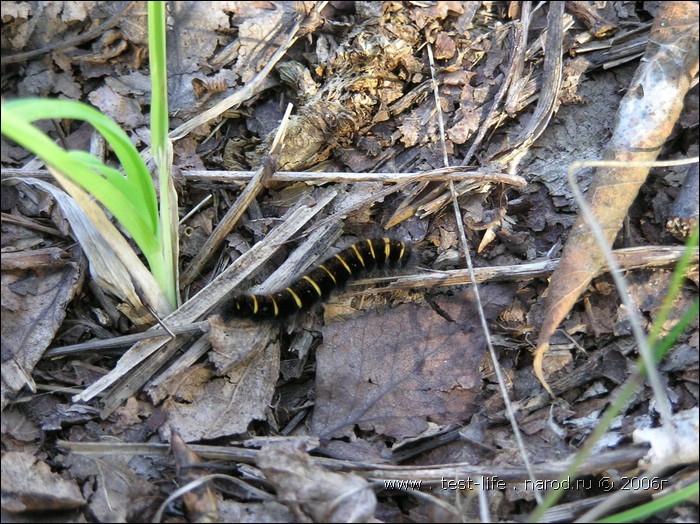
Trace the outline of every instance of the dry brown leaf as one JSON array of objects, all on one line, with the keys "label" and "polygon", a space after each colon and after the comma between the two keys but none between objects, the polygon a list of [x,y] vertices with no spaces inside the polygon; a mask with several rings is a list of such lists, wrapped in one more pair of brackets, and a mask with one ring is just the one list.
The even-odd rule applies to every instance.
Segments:
[{"label": "dry brown leaf", "polygon": [[[645,56],[618,110],[614,132],[603,159],[624,162],[653,161],[671,132],[683,106],[683,101],[691,80],[698,70],[698,4],[690,2],[664,2],[660,7],[652,29]],[[605,265],[604,257],[585,218],[581,215],[573,227],[563,253],[560,265],[552,276],[548,292],[545,318],[541,329],[534,361],[535,372],[543,385],[552,394],[543,373],[543,358],[548,349],[550,339],[590,281]],[[599,168],[587,193],[591,208],[605,234],[610,247],[628,211],[648,173],[648,168],[621,167],[612,169]]]},{"label": "dry brown leaf", "polygon": [[[486,347],[471,292],[466,290],[451,297],[436,299],[436,304],[443,312],[443,317],[430,308],[409,304],[385,312],[372,312],[348,322],[331,324],[323,332],[324,343],[317,353],[316,402],[311,428],[313,433],[326,437],[346,433],[354,425],[399,439],[418,435],[427,429],[430,422],[445,424],[463,421],[473,413],[475,393],[482,378],[478,369]],[[487,318],[494,318],[512,299],[511,286],[486,285],[481,290]]]},{"label": "dry brown leaf", "polygon": [[143,126],[146,122],[145,116],[141,113],[141,109],[139,103],[131,97],[122,95],[114,92],[112,88],[108,86],[103,86],[91,92],[88,98],[91,104],[97,108],[104,114],[117,122],[126,128],[131,129],[137,128]]},{"label": "dry brown leaf", "polygon": [[[191,522],[217,522],[219,516],[217,497],[209,485],[199,485],[183,495],[183,501]],[[171,431],[171,447],[177,468],[179,484],[183,486],[197,479],[205,473],[200,469],[193,469],[202,462],[198,455],[189,449],[177,432]]]},{"label": "dry brown leaf", "polygon": [[308,522],[310,518],[314,522],[369,522],[373,520],[377,500],[367,481],[356,475],[331,472],[316,464],[312,457],[305,451],[303,443],[299,441],[270,443],[260,450],[256,463],[276,490],[280,501],[287,505],[301,522]]},{"label": "dry brown leaf", "polygon": [[[279,373],[280,349],[278,340],[272,340],[260,350],[253,352],[227,372],[226,376],[217,378],[205,370],[204,375],[198,375],[198,387],[188,387],[188,396],[181,400],[172,399],[165,404],[171,426],[188,442],[204,439],[210,439],[245,432],[252,420],[264,420],[271,400]],[[177,384],[178,380],[186,381],[192,370],[185,370],[182,374],[171,379],[171,384]],[[177,395],[180,399],[180,391],[173,391]]]},{"label": "dry brown leaf", "polygon": [[39,272],[32,270],[2,271],[2,305],[3,389],[8,395],[3,394],[3,408],[10,394],[16,394],[26,386],[34,390],[33,380],[29,379],[35,366],[61,326],[64,318],[67,305],[82,285],[85,272],[79,261],[64,260],[60,267],[46,267]]},{"label": "dry brown leaf", "polygon": [[12,513],[67,510],[77,508],[86,503],[76,483],[62,478],[59,474],[53,473],[46,463],[37,459],[29,453],[21,452],[8,452],[2,456],[2,510]]},{"label": "dry brown leaf", "polygon": [[[87,267],[79,251],[50,247],[42,249],[31,249],[49,243],[49,237],[43,233],[31,231],[25,227],[11,228],[3,219],[2,287],[2,344],[3,352],[2,375],[2,407],[23,388],[37,392],[32,377],[35,366],[53,340],[64,320],[67,306],[82,287]],[[21,184],[21,198],[29,202],[42,203],[32,210],[24,209],[25,213],[33,214],[36,209],[37,219],[45,213],[51,213],[56,230],[64,226],[65,216],[48,193],[29,184]]]},{"label": "dry brown leaf", "polygon": [[115,443],[99,457],[82,455],[78,453],[73,453],[67,456],[65,462],[66,468],[77,482],[85,489],[85,495],[88,500],[88,505],[86,509],[96,522],[111,522],[150,521],[159,500],[159,489],[143,477],[143,470],[138,472],[129,466],[133,457],[118,452],[119,444]]}]

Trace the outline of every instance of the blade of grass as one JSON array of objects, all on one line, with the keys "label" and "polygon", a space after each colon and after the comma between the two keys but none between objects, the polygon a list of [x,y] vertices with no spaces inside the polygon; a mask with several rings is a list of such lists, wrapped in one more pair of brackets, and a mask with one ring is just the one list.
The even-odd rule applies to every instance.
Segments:
[{"label": "blade of grass", "polygon": [[148,2],[149,55],[151,78],[151,142],[160,190],[160,211],[159,215],[161,239],[161,252],[167,286],[165,291],[171,304],[175,306],[180,303],[178,280],[179,243],[178,238],[178,199],[171,175],[172,167],[172,146],[168,136],[169,121],[168,116],[166,37],[166,16],[165,3],[161,1]]},{"label": "blade of grass", "polygon": [[[649,340],[656,341],[670,313],[673,302],[670,300],[665,300],[655,320],[649,333]],[[691,255],[690,247],[694,247],[698,245],[700,238],[700,228],[696,224],[686,242],[687,247],[677,267],[684,268],[688,266]],[[685,279],[685,273],[680,271],[675,271],[667,292],[667,296],[673,297],[677,296]]]},{"label": "blade of grass", "polygon": [[597,521],[603,523],[631,522],[648,518],[659,512],[673,507],[683,502],[693,499],[697,499],[697,496],[700,491],[700,484],[696,482],[673,493],[661,497],[656,500],[616,514]]},{"label": "blade of grass", "polygon": [[[16,122],[20,120],[29,123],[44,119],[69,119],[82,120],[88,122],[99,132],[103,135],[119,160],[134,193],[128,195],[131,200],[136,194],[143,202],[145,209],[142,213],[148,220],[148,224],[151,231],[157,232],[157,199],[150,173],[126,133],[113,121],[95,109],[83,103],[67,100],[26,98],[4,102],[2,116],[8,113],[7,117]],[[32,141],[22,145],[44,159],[42,149],[34,150]],[[3,125],[3,132],[9,133],[13,131],[12,127]],[[43,140],[51,142],[54,147],[58,148],[46,135]],[[21,140],[22,136],[16,137]]]},{"label": "blade of grass", "polygon": [[[96,159],[87,165],[81,161],[81,156],[67,151],[54,144],[52,140],[30,122],[32,118],[46,118],[37,113],[42,109],[23,100],[4,103],[2,110],[2,132],[20,145],[35,153],[47,163],[71,179],[97,198],[120,222],[138,245],[152,266],[159,264],[159,249],[158,228],[151,202],[148,193],[153,192],[153,200],[156,196],[152,187],[145,194],[140,191],[141,183],[125,183],[126,192],[115,190],[115,186],[102,176],[98,176],[90,167],[95,165]],[[80,111],[69,110],[65,112],[59,111],[53,101],[67,109],[77,102],[39,100],[41,106],[47,109],[48,118],[74,118],[89,119],[91,124],[98,120],[107,119],[102,114],[93,109],[83,105]],[[145,202],[147,209],[138,208],[135,203]],[[100,171],[109,173],[109,168],[105,165]]]},{"label": "blade of grass", "polygon": [[[640,355],[636,370],[618,390],[614,400],[601,418],[596,428],[586,441],[584,445],[577,453],[571,465],[559,480],[575,477],[579,467],[593,451],[597,442],[601,439],[617,416],[626,404],[639,389],[646,374],[644,359]],[[657,363],[662,359],[666,352],[697,316],[700,308],[700,301],[696,298],[692,304],[665,338],[657,342],[654,348],[654,359]],[[684,255],[676,266],[671,281],[671,287],[674,293],[667,293],[662,306],[662,311],[671,306],[680,289],[680,284],[690,263],[691,256],[694,248],[698,245],[698,234],[697,227],[686,243]],[[528,518],[528,522],[538,522],[547,509],[554,506],[564,493],[562,489],[549,492],[543,504],[539,505]],[[660,331],[656,324],[662,324],[665,318],[660,315],[655,320],[649,332],[656,333]]]}]

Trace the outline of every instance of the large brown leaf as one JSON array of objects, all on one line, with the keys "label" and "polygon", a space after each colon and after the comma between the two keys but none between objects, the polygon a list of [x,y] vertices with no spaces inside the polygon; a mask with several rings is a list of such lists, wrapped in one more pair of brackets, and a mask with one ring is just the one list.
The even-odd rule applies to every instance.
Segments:
[{"label": "large brown leaf", "polygon": [[[331,324],[324,329],[324,344],[317,352],[316,402],[312,424],[312,433],[326,437],[348,434],[353,424],[398,439],[415,436],[426,430],[429,422],[442,425],[467,420],[474,411],[474,399],[481,382],[479,364],[484,355],[486,345],[471,290],[465,290],[451,297],[436,299],[436,306],[444,313],[440,315],[431,308],[409,304],[382,312],[372,312],[347,322]],[[513,286],[492,284],[480,287],[483,306],[488,320],[494,318],[512,300]]]}]

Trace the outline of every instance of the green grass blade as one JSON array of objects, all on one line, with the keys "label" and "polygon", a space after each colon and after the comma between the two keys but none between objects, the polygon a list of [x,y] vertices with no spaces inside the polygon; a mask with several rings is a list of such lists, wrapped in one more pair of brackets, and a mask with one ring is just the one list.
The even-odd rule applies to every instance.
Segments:
[{"label": "green grass blade", "polygon": [[696,481],[695,483],[685,487],[673,493],[668,494],[653,501],[597,521],[603,523],[632,522],[648,518],[657,513],[666,510],[692,498],[696,498],[700,490],[699,485]]},{"label": "green grass blade", "polygon": [[165,153],[168,130],[167,66],[166,57],[166,29],[165,25],[166,17],[164,2],[160,1],[148,2],[149,55],[151,74],[151,83],[152,87],[151,98],[151,145],[154,156]]},{"label": "green grass blade", "polygon": [[[125,133],[106,117],[97,111],[83,104],[68,101],[27,99],[3,103],[1,115],[2,123],[2,133],[41,158],[47,163],[63,173],[97,198],[117,219],[132,237],[147,258],[150,266],[159,265],[160,241],[155,192],[146,168]],[[128,165],[139,166],[129,177],[122,176],[118,187],[112,184],[106,177],[114,178],[114,171],[102,168],[100,175],[93,171],[99,161],[93,160],[86,164],[83,155],[65,151],[30,122],[45,118],[74,118],[87,120],[101,132],[106,131],[111,137],[110,145],[121,150],[122,158],[128,158]],[[132,151],[127,156],[124,138]],[[149,182],[145,184],[144,170]]]},{"label": "green grass blade", "polygon": [[148,2],[149,54],[151,77],[151,144],[159,182],[161,200],[159,217],[162,243],[161,245],[165,279],[168,283],[167,294],[170,301],[175,305],[179,303],[178,267],[179,251],[178,228],[178,211],[177,196],[171,175],[172,167],[172,149],[168,135],[169,126],[168,109],[166,42],[166,18],[165,1]]},{"label": "green grass blade", "polygon": [[700,228],[696,225],[693,229],[686,243],[684,252],[676,267],[672,276],[670,285],[660,311],[654,320],[649,333],[649,339],[656,342],[672,309],[674,300],[680,292],[681,287],[685,279],[685,273],[690,261],[693,251],[698,245],[700,237]]},{"label": "green grass blade", "polygon": [[[10,101],[3,104],[3,113],[8,112],[10,117],[30,123],[41,119],[71,119],[87,121],[104,136],[124,169],[125,175],[131,186],[131,190],[128,196],[133,197],[135,193],[141,196],[146,207],[141,212],[149,223],[149,228],[156,233],[158,229],[157,216],[157,198],[149,171],[125,132],[113,121],[95,109],[80,102],[65,100],[47,100],[30,98]],[[30,142],[23,145],[46,161],[51,162],[42,156],[43,151],[39,149],[35,150]],[[71,177],[71,172],[66,174]],[[80,180],[75,181],[82,184]],[[14,138],[17,142],[22,143]]]}]

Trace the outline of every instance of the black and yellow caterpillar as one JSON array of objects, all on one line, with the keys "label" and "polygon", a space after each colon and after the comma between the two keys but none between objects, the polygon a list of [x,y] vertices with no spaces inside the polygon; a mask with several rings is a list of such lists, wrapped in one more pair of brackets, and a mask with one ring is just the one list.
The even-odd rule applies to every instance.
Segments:
[{"label": "black and yellow caterpillar", "polygon": [[328,297],[333,290],[342,288],[349,279],[360,276],[363,272],[376,268],[404,266],[409,257],[409,250],[404,242],[386,238],[375,238],[359,242],[326,260],[316,268],[279,292],[266,295],[236,295],[227,300],[222,312],[224,317],[237,318],[267,319],[284,318],[297,312],[308,310],[317,302]]}]

